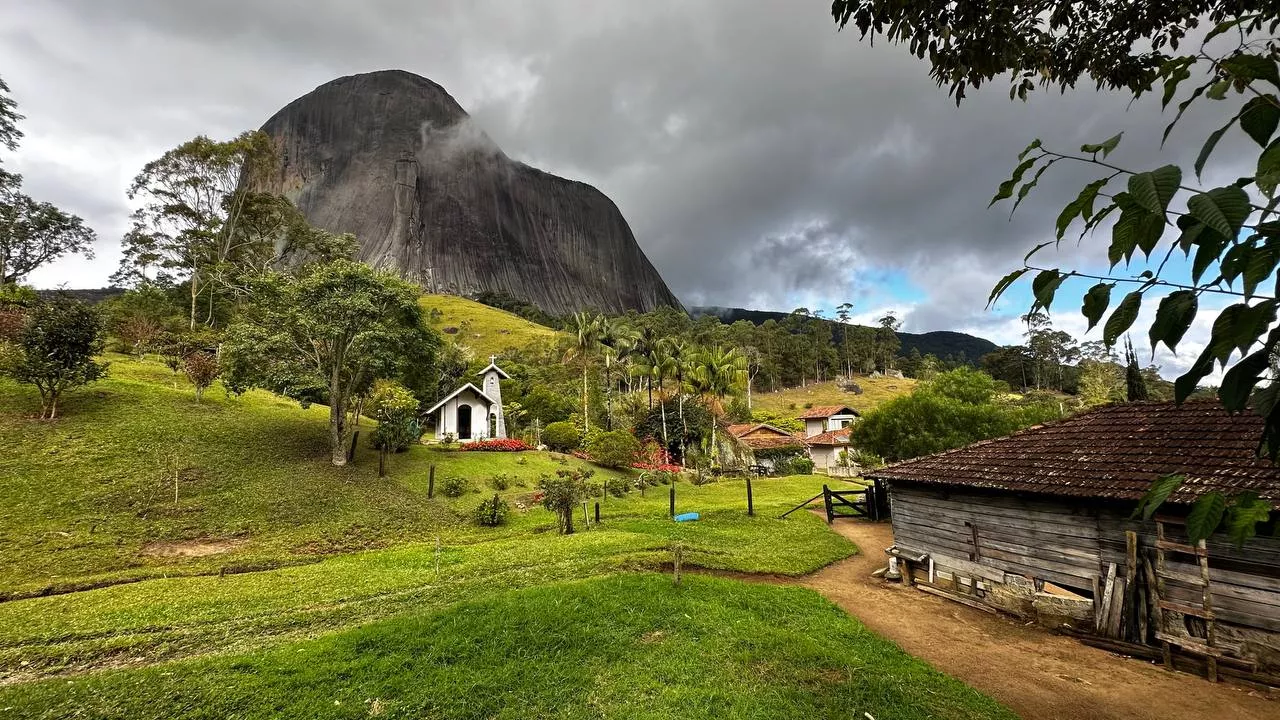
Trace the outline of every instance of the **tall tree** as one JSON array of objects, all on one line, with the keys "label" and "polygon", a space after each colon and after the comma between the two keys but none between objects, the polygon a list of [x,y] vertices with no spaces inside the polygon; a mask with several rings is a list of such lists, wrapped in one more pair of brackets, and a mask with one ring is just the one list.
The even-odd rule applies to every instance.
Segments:
[{"label": "tall tree", "polygon": [[430,365],[439,340],[427,327],[417,300],[418,288],[394,276],[348,260],[311,267],[300,275],[270,275],[255,291],[254,301],[227,331],[222,350],[224,383],[235,392],[258,386],[305,402],[328,403],[332,463],[341,466],[347,463],[347,450],[360,398],[371,390],[374,379],[401,379],[415,366]]},{"label": "tall tree", "polygon": [[902,345],[896,331],[901,327],[901,322],[891,310],[878,320],[878,327],[875,331],[875,342],[878,358],[883,370],[887,371],[893,368],[893,359]]},{"label": "tall tree", "polygon": [[716,420],[724,413],[723,400],[726,395],[739,391],[746,381],[747,365],[745,357],[737,349],[710,348],[695,354],[691,360],[689,379],[693,388],[707,400],[714,415],[711,432],[711,449],[713,456],[716,452]]},{"label": "tall tree", "polygon": [[[18,282],[35,269],[70,254],[80,254],[92,259],[95,235],[78,216],[67,213],[48,203],[34,200],[20,191],[21,177],[0,168],[0,285]],[[13,151],[23,135],[17,125],[24,117],[18,113],[16,103],[9,95],[9,86],[0,78],[0,145]]]},{"label": "tall tree", "polygon": [[198,300],[203,292],[209,294],[208,322],[211,322],[214,298],[212,279],[231,276],[228,266],[247,256],[257,259],[264,240],[260,235],[243,233],[241,224],[247,210],[262,206],[255,204],[254,177],[269,171],[277,162],[272,140],[262,132],[247,132],[230,141],[216,142],[203,135],[186,142],[145,165],[128,190],[129,199],[142,202],[132,217],[132,227],[123,240],[124,259],[115,280],[129,282],[145,279],[144,274],[152,265],[190,283],[190,328],[198,324]]},{"label": "tall tree", "polygon": [[47,202],[38,202],[12,186],[0,189],[0,284],[17,283],[32,271],[66,255],[79,254],[90,259],[94,257],[93,248],[96,236],[80,217],[67,213]]},{"label": "tall tree", "polygon": [[1145,377],[1139,367],[1136,354],[1130,339],[1126,337],[1125,346],[1125,365],[1126,399],[1131,402],[1148,400],[1150,396]]},{"label": "tall tree", "polygon": [[579,311],[572,316],[568,329],[571,334],[573,343],[570,348],[570,354],[580,365],[582,381],[582,417],[585,431],[590,429],[589,410],[589,371],[592,357],[600,345],[602,330],[602,318],[589,312]]}]

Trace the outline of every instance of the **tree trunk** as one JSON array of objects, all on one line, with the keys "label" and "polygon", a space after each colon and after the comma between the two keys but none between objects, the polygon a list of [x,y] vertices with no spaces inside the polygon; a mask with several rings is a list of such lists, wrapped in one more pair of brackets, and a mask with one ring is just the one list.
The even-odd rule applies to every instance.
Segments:
[{"label": "tree trunk", "polygon": [[195,330],[197,311],[198,287],[198,280],[197,275],[193,272],[191,277],[190,296],[190,321],[189,330]]},{"label": "tree trunk", "polygon": [[683,390],[678,391],[678,409],[682,430],[680,441],[681,459],[680,457],[682,467],[686,466],[687,449],[686,444],[687,432],[687,426],[683,412],[684,399]]},{"label": "tree trunk", "polygon": [[346,424],[345,409],[339,392],[340,386],[337,366],[335,365],[331,376],[329,397],[330,407],[330,427],[332,463],[336,466],[345,466],[347,462],[346,441]]},{"label": "tree trunk", "polygon": [[584,360],[582,373],[583,411],[583,415],[584,431],[589,431],[588,383],[588,367]]}]

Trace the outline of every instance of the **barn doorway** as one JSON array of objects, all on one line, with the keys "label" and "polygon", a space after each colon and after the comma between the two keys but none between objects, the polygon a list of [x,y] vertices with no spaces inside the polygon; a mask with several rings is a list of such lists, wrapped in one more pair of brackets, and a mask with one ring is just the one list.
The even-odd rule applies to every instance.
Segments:
[{"label": "barn doorway", "polygon": [[470,405],[460,404],[457,409],[457,436],[459,440],[469,440],[472,436],[472,409]]}]

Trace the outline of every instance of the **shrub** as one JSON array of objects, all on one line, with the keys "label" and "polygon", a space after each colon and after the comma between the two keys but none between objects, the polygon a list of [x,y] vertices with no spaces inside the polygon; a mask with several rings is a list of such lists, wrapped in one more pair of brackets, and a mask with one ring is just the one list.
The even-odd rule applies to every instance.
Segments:
[{"label": "shrub", "polygon": [[41,400],[41,418],[56,418],[59,401],[66,390],[93,382],[105,376],[108,365],[94,361],[103,348],[102,321],[96,309],[69,297],[60,296],[52,300],[39,302],[30,309],[12,353],[7,370],[18,382],[36,386]]},{"label": "shrub", "polygon": [[489,479],[489,486],[496,490],[503,491],[507,490],[511,485],[511,480],[508,475],[500,473]]},{"label": "shrub", "polygon": [[205,352],[195,352],[183,359],[183,369],[186,376],[194,387],[197,402],[201,402],[204,391],[210,386],[220,373],[219,363],[215,357]]},{"label": "shrub", "polygon": [[465,478],[458,476],[445,476],[440,483],[440,491],[447,497],[456,498],[472,491],[471,482]]},{"label": "shrub", "polygon": [[467,451],[512,452],[517,452],[531,450],[532,448],[520,439],[487,439],[467,443],[461,446],[460,450]]},{"label": "shrub", "polygon": [[587,448],[588,453],[593,461],[603,466],[613,468],[623,468],[628,467],[635,463],[640,452],[640,443],[630,432],[619,430],[599,434],[590,443]]},{"label": "shrub", "polygon": [[651,478],[655,484],[669,485],[675,482],[679,479],[679,471],[659,470],[650,474]]},{"label": "shrub", "polygon": [[812,475],[815,465],[813,461],[806,457],[795,457],[786,463],[785,474],[800,475]]},{"label": "shrub", "polygon": [[613,497],[620,498],[625,496],[631,489],[631,484],[626,478],[607,478],[604,482],[604,490]]},{"label": "shrub", "polygon": [[542,439],[548,448],[561,452],[569,452],[577,448],[581,441],[581,435],[578,429],[571,423],[567,421],[561,421],[548,424],[542,434]]},{"label": "shrub", "polygon": [[579,504],[588,497],[588,480],[594,473],[593,471],[569,470],[559,470],[554,477],[544,475],[539,484],[541,498],[544,508],[556,513],[559,531],[563,534],[573,534],[573,514]]},{"label": "shrub", "polygon": [[510,510],[508,502],[496,495],[484,501],[473,510],[473,519],[476,524],[488,527],[495,527],[505,524]]}]

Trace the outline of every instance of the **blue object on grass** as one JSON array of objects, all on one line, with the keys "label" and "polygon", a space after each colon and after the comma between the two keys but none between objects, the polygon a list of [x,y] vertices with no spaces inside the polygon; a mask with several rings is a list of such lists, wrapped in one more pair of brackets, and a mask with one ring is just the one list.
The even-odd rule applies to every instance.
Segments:
[{"label": "blue object on grass", "polygon": [[673,518],[677,522],[686,522],[699,520],[700,514],[696,512],[690,512],[677,515]]}]

